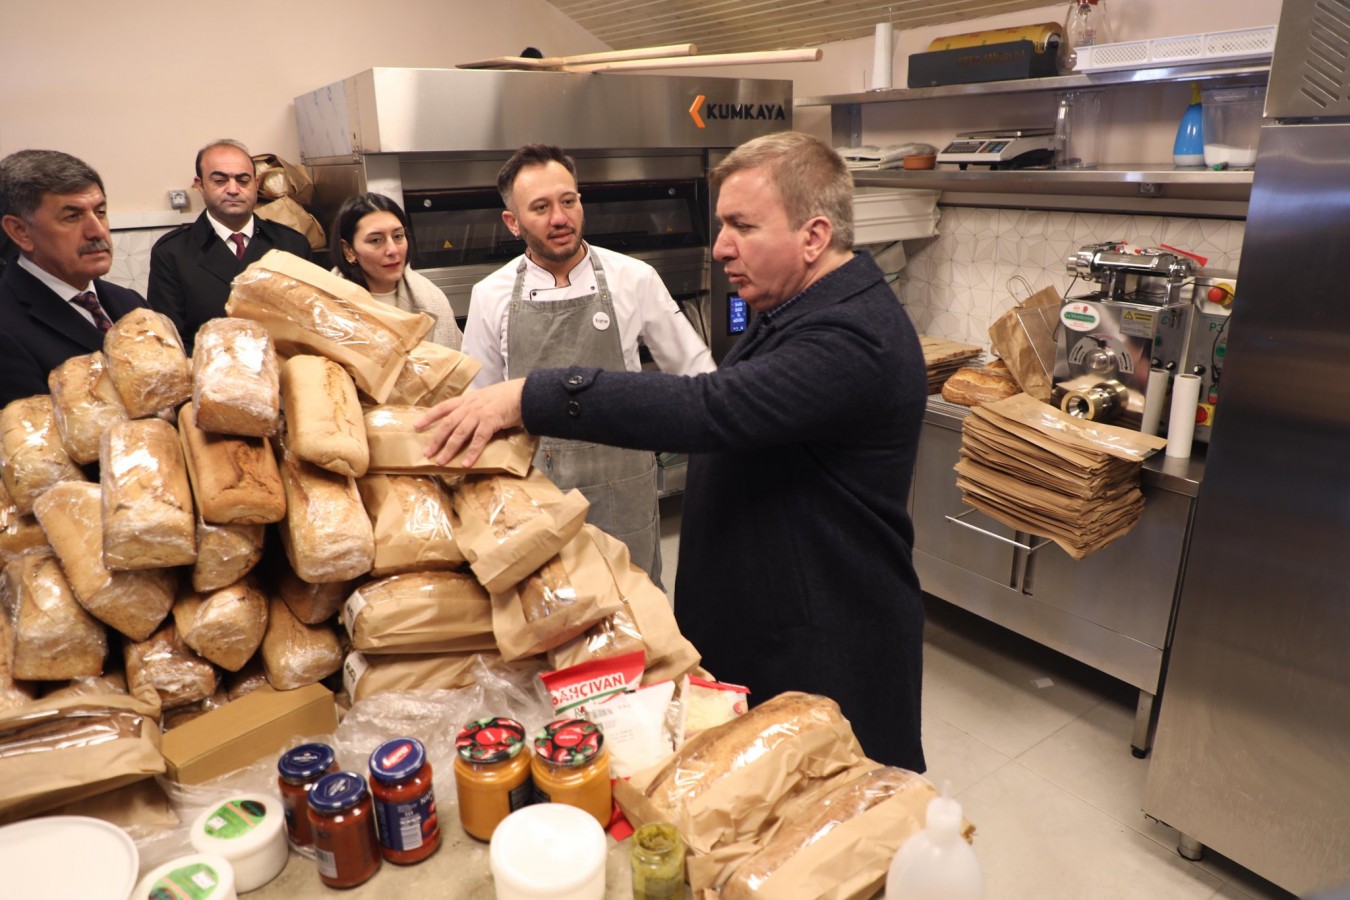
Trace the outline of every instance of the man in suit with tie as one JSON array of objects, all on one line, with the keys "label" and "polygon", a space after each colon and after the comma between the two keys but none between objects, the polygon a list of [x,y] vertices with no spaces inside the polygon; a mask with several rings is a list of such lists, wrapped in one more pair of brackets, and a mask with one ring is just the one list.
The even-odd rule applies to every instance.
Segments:
[{"label": "man in suit with tie", "polygon": [[206,321],[223,315],[233,278],[271,249],[279,249],[309,259],[309,241],[297,231],[254,215],[258,190],[254,162],[247,148],[239,141],[220,139],[198,151],[193,185],[201,194],[206,210],[193,222],[162,236],[152,249],[148,291],[149,305],[173,319],[190,354],[198,328]]},{"label": "man in suit with tie", "polygon": [[111,267],[112,252],[105,194],[100,176],[83,161],[57,150],[22,150],[0,160],[0,225],[19,252],[18,259],[5,266],[0,282],[0,407],[15,399],[48,392],[47,377],[50,371],[71,357],[103,349],[103,333],[124,314],[147,303],[137,292],[101,280]]}]

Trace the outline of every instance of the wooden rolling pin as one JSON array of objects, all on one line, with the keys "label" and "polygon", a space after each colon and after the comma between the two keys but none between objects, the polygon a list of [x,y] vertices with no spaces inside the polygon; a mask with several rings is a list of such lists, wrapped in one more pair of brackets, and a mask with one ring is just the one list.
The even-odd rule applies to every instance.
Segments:
[{"label": "wooden rolling pin", "polygon": [[819,61],[822,57],[822,51],[818,48],[807,49],[716,54],[667,58],[650,58],[621,61],[563,65],[562,71],[577,73],[658,69],[687,68],[710,66],[754,65],[761,64]]},{"label": "wooden rolling pin", "polygon": [[458,64],[456,68],[475,69],[518,69],[557,70],[569,65],[578,64],[602,63],[686,56],[697,52],[696,44],[689,43],[613,51],[606,51],[584,54],[536,59],[516,56],[501,56],[473,62]]}]

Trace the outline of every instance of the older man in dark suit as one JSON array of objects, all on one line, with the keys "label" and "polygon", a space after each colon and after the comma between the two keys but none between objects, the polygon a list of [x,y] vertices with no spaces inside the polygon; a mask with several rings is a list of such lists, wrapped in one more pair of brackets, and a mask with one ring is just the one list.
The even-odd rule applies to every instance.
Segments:
[{"label": "older man in dark suit", "polygon": [[238,141],[223,138],[201,149],[196,156],[194,187],[201,193],[206,209],[193,223],[179,227],[160,238],[152,249],[148,293],[149,305],[174,321],[190,353],[197,333],[203,322],[223,315],[233,278],[270,249],[279,249],[309,259],[310,246],[307,239],[297,231],[254,215],[258,190],[254,162],[247,148]]},{"label": "older man in dark suit", "polygon": [[100,350],[108,327],[122,315],[147,303],[138,293],[101,280],[111,267],[112,256],[106,199],[99,174],[81,160],[56,150],[23,150],[0,161],[0,225],[19,252],[19,258],[6,266],[0,282],[0,406],[19,398],[48,392],[47,374],[70,357]]}]

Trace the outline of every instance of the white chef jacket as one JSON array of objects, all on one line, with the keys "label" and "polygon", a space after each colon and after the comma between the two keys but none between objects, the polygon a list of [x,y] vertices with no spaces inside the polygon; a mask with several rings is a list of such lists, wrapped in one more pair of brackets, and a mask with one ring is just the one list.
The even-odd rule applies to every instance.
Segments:
[{"label": "white chef jacket", "polygon": [[[591,253],[599,256],[611,294],[627,371],[640,371],[639,340],[646,345],[659,368],[666,373],[692,375],[712,371],[716,368],[709,351],[669,293],[656,271],[647,263],[587,243],[588,252],[570,273],[568,287],[555,287],[555,276],[526,257],[524,292],[534,301],[562,300],[597,292]],[[505,380],[507,369],[508,325],[510,301],[521,257],[517,257],[474,286],[461,350],[483,364],[473,383],[476,389]]]}]

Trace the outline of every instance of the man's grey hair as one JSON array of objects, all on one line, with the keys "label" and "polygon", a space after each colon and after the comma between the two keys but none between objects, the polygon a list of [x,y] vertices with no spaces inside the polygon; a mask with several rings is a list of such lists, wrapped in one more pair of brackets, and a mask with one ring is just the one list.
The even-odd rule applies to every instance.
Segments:
[{"label": "man's grey hair", "polygon": [[718,189],[731,174],[745,169],[762,168],[777,188],[792,228],[800,228],[810,219],[820,216],[830,220],[833,227],[831,247],[841,250],[851,250],[853,242],[853,182],[850,172],[838,153],[822,140],[803,132],[785,131],[762,136],[739,146],[711,171],[710,180],[713,188]]},{"label": "man's grey hair", "polygon": [[0,215],[15,215],[29,222],[46,194],[74,194],[95,186],[103,191],[103,183],[97,172],[82,160],[61,151],[29,149],[18,151],[0,160]]},{"label": "man's grey hair", "polygon": [[217,147],[227,146],[240,150],[252,160],[252,155],[247,146],[236,139],[222,138],[213,141],[204,146],[197,152],[195,160],[195,170],[197,178],[202,178],[202,160],[206,152]]}]

